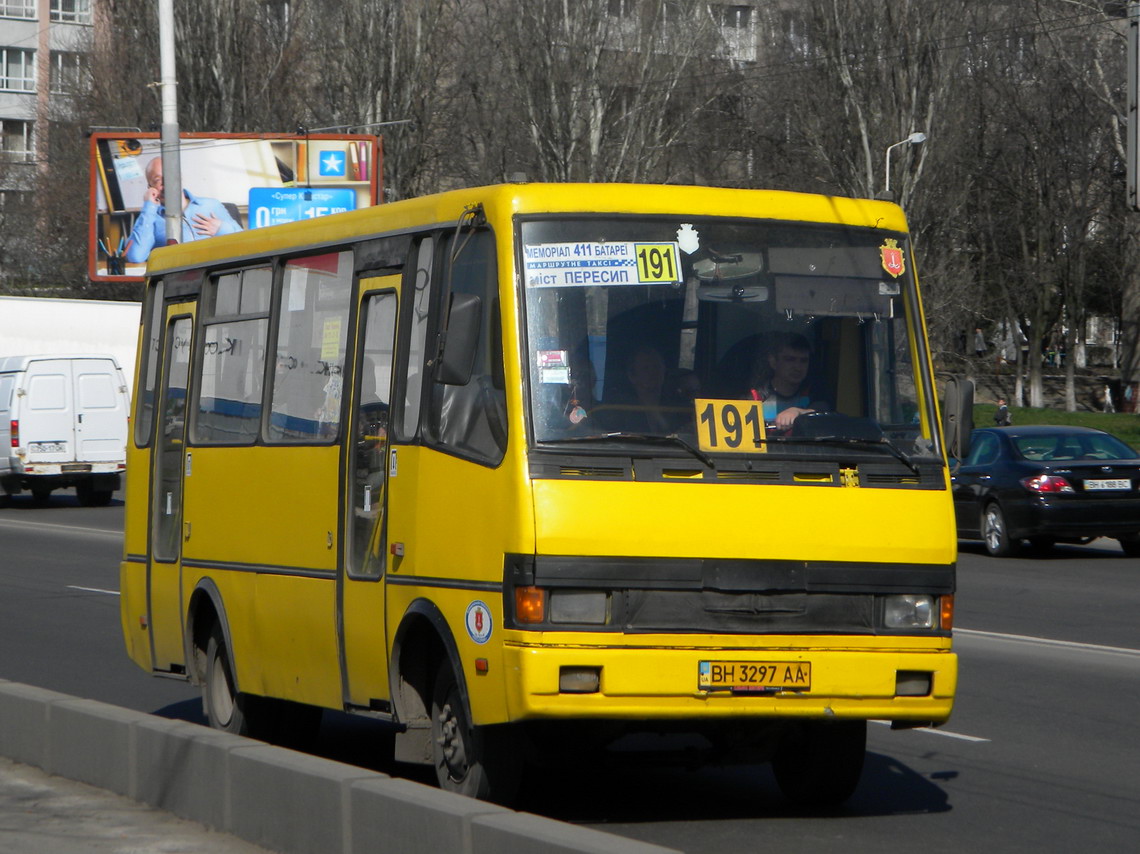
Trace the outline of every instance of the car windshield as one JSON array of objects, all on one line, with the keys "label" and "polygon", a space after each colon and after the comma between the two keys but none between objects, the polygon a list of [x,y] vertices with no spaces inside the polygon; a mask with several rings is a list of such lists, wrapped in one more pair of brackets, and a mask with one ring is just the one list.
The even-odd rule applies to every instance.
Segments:
[{"label": "car windshield", "polygon": [[906,234],[833,225],[741,219],[615,216],[526,220],[520,224],[532,428],[535,442],[601,445],[607,440],[697,449],[702,453],[781,453],[840,443],[883,446],[900,459],[935,458],[934,414],[923,341],[910,324],[918,314]]},{"label": "car windshield", "polygon": [[1014,445],[1024,459],[1034,461],[1116,460],[1135,459],[1137,452],[1122,441],[1107,433],[1048,433],[1012,437]]}]

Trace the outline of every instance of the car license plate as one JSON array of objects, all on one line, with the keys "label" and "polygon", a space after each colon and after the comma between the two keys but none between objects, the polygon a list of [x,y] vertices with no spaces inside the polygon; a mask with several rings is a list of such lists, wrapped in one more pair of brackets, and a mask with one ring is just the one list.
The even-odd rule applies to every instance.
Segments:
[{"label": "car license plate", "polygon": [[811,684],[811,662],[765,661],[718,661],[700,661],[698,669],[698,688],[704,691],[725,691],[770,693],[782,691],[808,691]]},{"label": "car license plate", "polygon": [[1084,481],[1084,489],[1088,491],[1131,490],[1131,479],[1094,479]]},{"label": "car license plate", "polygon": [[29,451],[32,453],[63,453],[66,445],[62,442],[34,442],[29,444]]}]

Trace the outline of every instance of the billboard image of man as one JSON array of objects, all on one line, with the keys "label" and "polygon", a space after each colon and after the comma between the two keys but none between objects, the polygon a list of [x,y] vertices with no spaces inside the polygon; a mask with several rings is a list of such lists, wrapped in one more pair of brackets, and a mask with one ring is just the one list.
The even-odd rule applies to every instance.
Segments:
[{"label": "billboard image of man", "polygon": [[[134,223],[125,251],[127,261],[131,263],[144,263],[155,246],[162,246],[167,244],[161,156],[152,158],[145,170],[147,187],[144,192],[141,210]],[[219,200],[196,196],[184,187],[182,205],[182,226],[180,240],[184,242],[241,231],[242,227]]]}]

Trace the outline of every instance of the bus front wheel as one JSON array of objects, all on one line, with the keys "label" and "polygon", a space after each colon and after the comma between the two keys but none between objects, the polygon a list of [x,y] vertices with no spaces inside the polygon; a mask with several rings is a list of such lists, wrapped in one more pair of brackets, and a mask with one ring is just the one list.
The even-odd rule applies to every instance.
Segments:
[{"label": "bus front wheel", "polygon": [[855,790],[862,772],[866,748],[866,721],[807,721],[797,724],[785,738],[772,761],[773,770],[780,789],[787,798],[798,806],[812,808],[834,807],[846,801]]},{"label": "bus front wheel", "polygon": [[517,794],[522,768],[520,752],[512,742],[512,729],[505,725],[492,727],[471,725],[468,706],[449,662],[444,659],[437,673],[432,694],[431,725],[433,760],[440,788],[455,793],[503,804],[509,803]]}]

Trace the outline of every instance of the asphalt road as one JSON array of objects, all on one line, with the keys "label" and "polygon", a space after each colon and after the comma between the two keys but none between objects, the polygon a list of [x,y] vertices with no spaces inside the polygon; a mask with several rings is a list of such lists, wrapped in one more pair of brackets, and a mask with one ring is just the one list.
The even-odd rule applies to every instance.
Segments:
[{"label": "asphalt road", "polygon": [[[978,547],[964,543],[959,565],[956,644],[961,667],[958,703],[949,725],[934,731],[891,732],[885,725],[871,725],[867,767],[857,793],[840,812],[819,816],[790,809],[783,801],[766,766],[702,770],[627,765],[588,774],[563,774],[539,781],[525,806],[530,811],[693,852],[744,850],[792,852],[959,852],[965,850],[1015,852],[1134,851],[1140,828],[1140,742],[1133,720],[1140,702],[1140,560],[1124,558],[1113,542],[1099,541],[1087,547],[1059,547],[1046,558],[991,559]],[[183,683],[148,677],[127,660],[120,639],[117,590],[122,505],[83,509],[65,492],[42,508],[20,498],[0,504],[0,677],[159,714],[202,722],[197,692]],[[326,755],[424,779],[421,771],[383,766],[384,733],[366,722],[327,714],[318,751]]]}]

